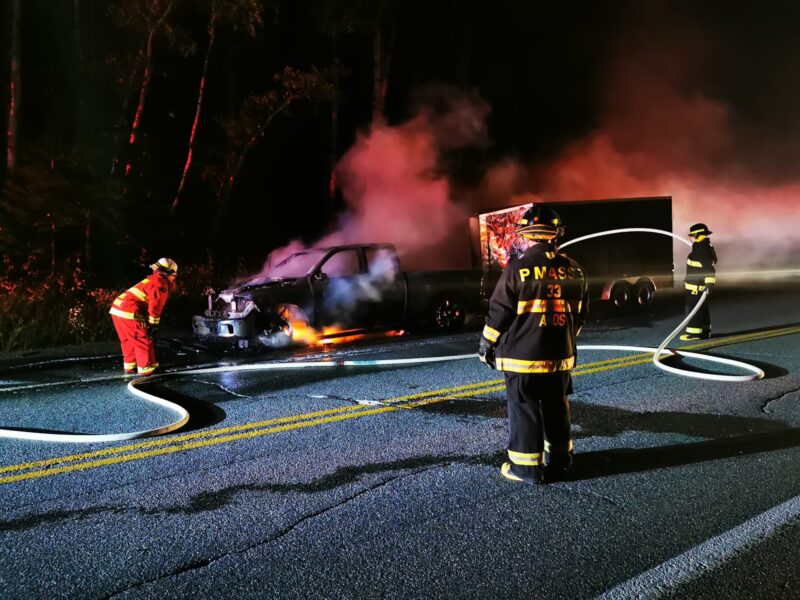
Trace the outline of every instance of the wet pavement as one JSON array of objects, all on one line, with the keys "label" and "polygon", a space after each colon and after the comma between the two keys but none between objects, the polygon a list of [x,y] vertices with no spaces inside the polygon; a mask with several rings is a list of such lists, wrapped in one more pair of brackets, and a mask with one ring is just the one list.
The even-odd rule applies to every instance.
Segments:
[{"label": "wet pavement", "polygon": [[[188,408],[192,418],[184,429],[156,438],[109,444],[65,444],[0,439],[0,596],[11,598],[217,598],[568,598],[664,596],[718,598],[798,596],[797,577],[786,569],[785,553],[799,542],[800,505],[800,306],[796,287],[784,286],[773,291],[725,290],[713,298],[714,337],[698,350],[759,364],[768,373],[765,381],[722,383],[671,376],[642,361],[622,360],[626,354],[581,352],[572,399],[576,464],[562,481],[535,487],[511,483],[500,477],[498,467],[505,458],[506,424],[502,378],[473,359],[386,367],[340,367],[279,371],[196,374],[188,371],[152,382],[153,390]],[[128,394],[113,351],[81,360],[35,355],[4,362],[0,376],[0,427],[79,432],[124,431],[159,425],[172,415]],[[159,348],[168,369],[185,369],[210,364],[446,356],[475,352],[478,329],[458,334],[408,337],[329,350],[277,351],[239,356],[187,350],[188,339],[163,339]],[[578,342],[657,345],[682,317],[680,297],[672,297],[644,312],[613,316],[597,311]]]}]

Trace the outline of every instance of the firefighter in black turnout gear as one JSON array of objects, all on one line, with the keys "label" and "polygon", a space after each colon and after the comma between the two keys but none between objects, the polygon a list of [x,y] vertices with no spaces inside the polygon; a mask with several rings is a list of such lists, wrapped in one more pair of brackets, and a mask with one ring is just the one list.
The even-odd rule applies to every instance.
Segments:
[{"label": "firefighter in black turnout gear", "polygon": [[501,474],[510,480],[528,483],[543,483],[571,465],[573,449],[568,395],[572,392],[571,371],[576,363],[575,338],[584,322],[588,308],[587,279],[579,264],[557,249],[556,243],[564,227],[557,212],[545,206],[533,205],[519,221],[517,233],[534,243],[520,256],[512,258],[499,280],[491,297],[486,321],[479,347],[479,357],[484,363],[505,373],[509,427],[508,461],[501,466]]},{"label": "firefighter in black turnout gear", "polygon": [[[712,233],[704,223],[697,223],[689,228],[689,235],[694,241],[691,251],[687,258],[687,262],[685,282],[685,310],[687,315],[694,309],[705,290],[711,290],[716,282],[715,274],[716,254],[709,237]],[[709,338],[711,333],[709,298],[707,297],[700,309],[686,325],[685,333],[679,338],[684,341],[705,339]]]}]

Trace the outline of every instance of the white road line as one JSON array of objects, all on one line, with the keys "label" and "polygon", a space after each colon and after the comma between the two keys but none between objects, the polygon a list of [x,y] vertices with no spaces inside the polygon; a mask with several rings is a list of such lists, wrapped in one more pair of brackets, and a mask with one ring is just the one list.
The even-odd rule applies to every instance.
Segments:
[{"label": "white road line", "polygon": [[707,541],[599,595],[596,600],[618,600],[629,599],[644,600],[660,598],[674,592],[678,587],[701,577],[767,539],[780,528],[800,519],[800,496],[796,496],[726,532]]}]

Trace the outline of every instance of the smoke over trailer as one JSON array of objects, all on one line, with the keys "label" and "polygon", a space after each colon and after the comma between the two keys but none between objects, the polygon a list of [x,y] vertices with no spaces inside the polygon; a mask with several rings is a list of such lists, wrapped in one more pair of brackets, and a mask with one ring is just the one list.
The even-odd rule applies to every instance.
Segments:
[{"label": "smoke over trailer", "polygon": [[[579,262],[589,277],[590,298],[609,302],[618,309],[630,306],[646,307],[651,304],[657,290],[672,288],[674,271],[672,241],[669,237],[654,236],[642,231],[586,240],[569,248],[566,253]],[[559,213],[566,227],[563,243],[585,236],[609,230],[628,228],[649,228],[672,232],[672,197],[651,197],[545,202],[538,203],[552,207]],[[526,247],[527,241],[516,235],[515,224],[532,202],[511,207],[478,213],[470,219],[474,262],[489,274],[497,274],[504,268],[512,255]]]}]

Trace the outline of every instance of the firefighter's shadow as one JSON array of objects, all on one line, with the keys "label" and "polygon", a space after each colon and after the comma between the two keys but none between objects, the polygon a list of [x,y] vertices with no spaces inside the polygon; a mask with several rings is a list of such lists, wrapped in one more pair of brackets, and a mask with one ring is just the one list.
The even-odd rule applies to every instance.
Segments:
[{"label": "firefighter's shadow", "polygon": [[580,433],[574,437],[613,436],[628,432],[670,433],[706,438],[702,441],[643,448],[619,448],[581,453],[576,453],[573,468],[560,477],[560,481],[573,481],[698,463],[758,453],[776,451],[800,446],[800,428],[790,427],[781,422],[765,419],[719,415],[667,412],[639,413],[613,408],[574,402],[573,407],[573,421],[580,426]]},{"label": "firefighter's shadow", "polygon": [[[559,481],[575,481],[620,474],[646,471],[752,454],[786,449],[800,446],[800,429],[773,419],[696,413],[672,412],[636,412],[620,408],[573,401],[572,406],[573,437],[577,440],[595,437],[613,438],[627,434],[646,436],[650,434],[677,435],[701,440],[642,448],[617,448],[586,452],[576,451],[572,469],[560,477]],[[471,398],[423,407],[422,410],[464,418],[477,416],[499,419],[506,418],[505,400],[496,399],[479,399]],[[500,460],[506,455],[502,451],[495,459]]]}]

